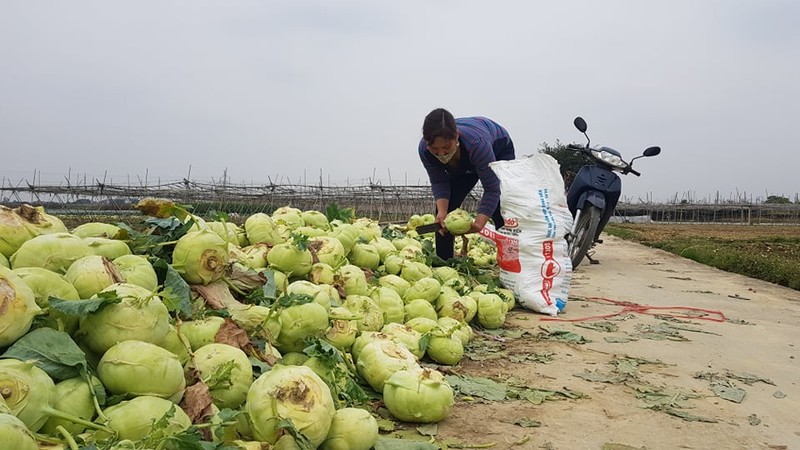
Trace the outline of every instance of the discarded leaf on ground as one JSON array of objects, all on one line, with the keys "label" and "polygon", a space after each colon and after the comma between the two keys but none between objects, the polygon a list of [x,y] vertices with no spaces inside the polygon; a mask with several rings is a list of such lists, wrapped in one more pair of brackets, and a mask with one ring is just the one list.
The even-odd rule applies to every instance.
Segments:
[{"label": "discarded leaf on ground", "polygon": [[689,339],[681,335],[679,331],[668,324],[663,322],[658,324],[653,325],[637,324],[635,327],[637,333],[632,336],[636,337],[655,340],[689,341]]},{"label": "discarded leaf on ground", "polygon": [[638,341],[639,339],[635,337],[625,336],[607,336],[603,338],[605,339],[604,340],[609,343],[626,343],[634,341]]},{"label": "discarded leaf on ground", "polygon": [[517,354],[508,356],[509,361],[518,363],[525,362],[529,361],[539,363],[547,363],[553,360],[554,353],[550,352],[545,353],[536,353],[532,354],[528,353],[522,354]]},{"label": "discarded leaf on ground", "polygon": [[506,358],[508,355],[504,348],[505,348],[504,344],[500,342],[480,339],[474,339],[469,345],[465,354],[466,357],[474,361],[480,361]]},{"label": "discarded leaf on ground", "polygon": [[697,326],[681,325],[685,322],[676,322],[679,324],[668,324],[669,328],[676,330],[686,331],[714,335],[721,336],[721,334],[705,330],[701,328],[695,327]]},{"label": "discarded leaf on ground", "polygon": [[377,419],[378,425],[379,430],[383,432],[391,432],[395,430],[396,428],[396,422],[390,419],[380,418],[381,419]]},{"label": "discarded leaf on ground", "polygon": [[530,427],[539,427],[543,424],[539,421],[526,418],[517,418],[519,419],[514,419],[506,421],[502,421],[504,422],[527,428]]},{"label": "discarded leaf on ground", "polygon": [[626,375],[634,375],[638,372],[639,366],[638,360],[624,358],[622,359],[615,360],[611,363],[615,365],[615,372]]},{"label": "discarded leaf on ground", "polygon": [[573,374],[573,376],[592,382],[617,384],[625,380],[627,377],[623,375],[609,375],[598,372],[593,372],[585,369],[583,373]]},{"label": "discarded leaf on ground", "polygon": [[576,323],[575,326],[583,328],[591,329],[596,331],[607,332],[614,332],[618,331],[619,327],[615,323],[608,321],[597,321],[599,322],[583,323]]},{"label": "discarded leaf on ground", "polygon": [[660,392],[661,388],[656,387],[648,383],[641,382],[634,380],[627,380],[624,384],[628,387],[635,390],[637,392],[643,394],[651,394]]},{"label": "discarded leaf on ground", "polygon": [[555,395],[555,392],[551,391],[530,389],[521,391],[517,394],[518,398],[526,400],[533,404],[538,405],[542,403],[546,400]]},{"label": "discarded leaf on ground", "polygon": [[523,438],[511,443],[511,446],[517,446],[527,444],[530,440],[530,436],[524,436]]},{"label": "discarded leaf on ground", "polygon": [[624,444],[612,443],[606,443],[602,446],[602,450],[648,450],[645,446],[640,447],[636,447]]},{"label": "discarded leaf on ground", "polygon": [[374,450],[439,450],[439,446],[427,442],[393,438],[379,437],[374,446]]},{"label": "discarded leaf on ground", "polygon": [[423,424],[416,427],[416,429],[421,435],[426,436],[436,436],[438,432],[438,424],[434,423],[432,424]]},{"label": "discarded leaf on ground", "polygon": [[692,394],[681,389],[675,390],[669,390],[661,389],[651,392],[641,392],[636,394],[636,397],[643,400],[646,404],[645,408],[660,410],[667,408],[683,408],[688,400],[701,397],[696,394]]},{"label": "discarded leaf on ground", "polygon": [[682,419],[685,421],[694,422],[717,423],[717,420],[696,415],[691,414],[685,411],[674,408],[662,408],[658,409],[668,414]]},{"label": "discarded leaf on ground", "polygon": [[545,327],[539,327],[543,332],[538,334],[536,338],[543,340],[553,340],[578,344],[584,344],[590,342],[592,342],[579,334],[565,330],[552,330]]},{"label": "discarded leaf on ground", "polygon": [[775,386],[774,382],[768,379],[752,374],[744,372],[736,372],[726,371],[725,374],[726,377],[735,379],[749,385],[751,385],[757,382],[763,382],[763,383]]},{"label": "discarded leaf on ground", "polygon": [[711,390],[718,396],[729,401],[737,403],[741,403],[745,397],[746,393],[745,390],[732,385],[718,382],[712,382],[711,386]]},{"label": "discarded leaf on ground", "polygon": [[507,395],[507,385],[503,383],[499,383],[488,378],[454,375],[446,375],[446,379],[452,388],[464,395],[483,398],[492,401],[501,401],[506,399]]}]

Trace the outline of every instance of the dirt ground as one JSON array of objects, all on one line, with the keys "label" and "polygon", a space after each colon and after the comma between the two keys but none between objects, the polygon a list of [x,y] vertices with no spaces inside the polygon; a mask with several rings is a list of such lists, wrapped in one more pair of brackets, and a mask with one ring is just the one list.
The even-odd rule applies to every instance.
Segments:
[{"label": "dirt ground", "polygon": [[[702,320],[720,318],[716,314],[684,309],[629,311],[606,319],[571,322],[544,321],[541,315],[517,309],[509,313],[506,336],[484,336],[477,341],[484,347],[483,357],[462,360],[455,373],[509,383],[522,382],[528,387],[571,394],[553,396],[539,404],[526,400],[489,401],[475,396],[459,395],[450,417],[438,425],[436,441],[463,444],[462,448],[525,449],[800,449],[800,292],[761,281],[727,273],[657,250],[606,235],[596,254],[601,264],[584,264],[573,273],[569,304],[560,318],[572,320],[621,312],[623,307],[596,299],[601,298],[650,306],[673,306],[697,308],[724,313],[725,321]],[[577,343],[546,339],[569,330],[591,342]],[[496,359],[484,351],[486,343],[500,353]],[[739,403],[725,398],[745,394]]]}]

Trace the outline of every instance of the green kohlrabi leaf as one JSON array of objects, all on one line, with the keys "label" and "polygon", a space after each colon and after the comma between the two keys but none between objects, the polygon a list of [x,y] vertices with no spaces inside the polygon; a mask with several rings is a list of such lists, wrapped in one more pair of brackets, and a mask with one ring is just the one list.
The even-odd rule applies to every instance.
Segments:
[{"label": "green kohlrabi leaf", "polygon": [[50,297],[49,302],[49,307],[65,314],[83,317],[95,312],[108,305],[121,302],[115,291],[104,292],[98,293],[95,298],[82,300],[66,300]]},{"label": "green kohlrabi leaf", "polygon": [[231,386],[231,375],[234,368],[238,367],[235,360],[229,360],[219,365],[213,373],[203,381],[208,385],[209,389],[223,389]]},{"label": "green kohlrabi leaf", "polygon": [[[242,411],[234,410],[228,408],[224,408],[216,415],[219,420],[223,423],[235,423],[239,415],[244,413]],[[218,440],[222,441],[225,431],[224,427],[219,427],[214,430],[214,435]]]},{"label": "green kohlrabi leaf", "polygon": [[405,233],[403,233],[400,229],[388,227],[384,227],[381,234],[385,238],[391,240],[405,237]]},{"label": "green kohlrabi leaf", "polygon": [[344,362],[344,359],[340,351],[329,342],[321,339],[316,339],[313,343],[305,348],[303,352],[310,357],[315,357],[320,358],[332,364]]},{"label": "green kohlrabi leaf", "polygon": [[194,226],[195,221],[192,218],[184,222],[175,217],[165,218],[166,219],[154,218],[147,219],[145,223],[150,226],[149,231],[145,233],[138,231],[123,223],[116,223],[130,238],[126,241],[134,254],[147,255],[159,258],[164,258],[171,262],[171,255],[174,248],[174,243]]},{"label": "green kohlrabi leaf", "polygon": [[267,277],[267,282],[262,288],[262,292],[265,298],[270,299],[275,299],[277,294],[277,288],[275,280],[275,275],[273,270],[268,269],[263,271],[263,274]]},{"label": "green kohlrabi leaf", "polygon": [[230,216],[227,212],[223,211],[212,210],[205,214],[210,220],[222,222],[230,222]]},{"label": "green kohlrabi leaf", "polygon": [[304,251],[308,249],[309,240],[308,236],[304,235],[300,233],[292,233],[292,242],[299,250]]},{"label": "green kohlrabi leaf", "polygon": [[262,272],[261,273],[266,277],[267,281],[260,289],[255,289],[246,295],[247,303],[260,305],[263,306],[269,306],[277,299],[277,287],[276,285],[274,271],[267,269]]},{"label": "green kohlrabi leaf", "polygon": [[352,223],[355,217],[355,212],[353,208],[348,208],[340,209],[336,203],[331,203],[326,209],[326,216],[329,221],[339,220],[345,223]]},{"label": "green kohlrabi leaf", "polygon": [[193,426],[180,433],[168,436],[159,442],[157,446],[153,447],[162,450],[240,450],[238,446],[221,443],[214,443],[203,440],[203,437],[199,431],[198,427]]},{"label": "green kohlrabi leaf", "polygon": [[291,294],[285,294],[275,301],[274,306],[281,308],[287,308],[291,306],[304,304],[313,302],[315,300],[310,295],[304,294],[298,294],[295,293]]},{"label": "green kohlrabi leaf", "polygon": [[67,333],[49,328],[39,328],[28,333],[13,344],[1,357],[12,358],[24,361],[35,361],[35,364],[53,378],[57,380],[62,380],[75,377],[79,375],[89,367],[84,353]]},{"label": "green kohlrabi leaf", "polygon": [[191,291],[189,286],[186,282],[174,268],[163,259],[158,259],[153,265],[159,280],[162,280],[163,289],[159,294],[164,304],[170,312],[178,312],[186,318],[192,318],[191,297]]},{"label": "green kohlrabi leaf", "polygon": [[279,419],[276,424],[276,428],[280,429],[284,431],[293,437],[297,446],[301,450],[315,450],[316,448],[312,443],[306,436],[296,429],[291,419]]}]

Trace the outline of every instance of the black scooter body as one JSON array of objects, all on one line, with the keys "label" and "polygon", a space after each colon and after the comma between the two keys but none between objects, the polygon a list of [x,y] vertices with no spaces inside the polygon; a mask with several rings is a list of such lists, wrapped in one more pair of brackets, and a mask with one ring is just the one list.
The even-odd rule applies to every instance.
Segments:
[{"label": "black scooter body", "polygon": [[621,194],[621,179],[616,173],[599,165],[585,165],[578,172],[570,185],[567,195],[567,205],[574,218],[578,209],[584,210],[587,203],[595,206],[602,211],[601,219],[595,239],[597,239],[612,215]]}]

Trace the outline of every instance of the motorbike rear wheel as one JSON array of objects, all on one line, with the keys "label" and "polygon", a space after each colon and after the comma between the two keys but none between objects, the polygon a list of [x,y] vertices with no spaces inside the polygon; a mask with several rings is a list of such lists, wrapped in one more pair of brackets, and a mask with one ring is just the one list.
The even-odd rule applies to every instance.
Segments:
[{"label": "motorbike rear wheel", "polygon": [[569,252],[573,270],[579,265],[584,258],[594,242],[601,217],[601,213],[600,209],[593,205],[588,205],[580,213],[574,235],[572,239]]}]

